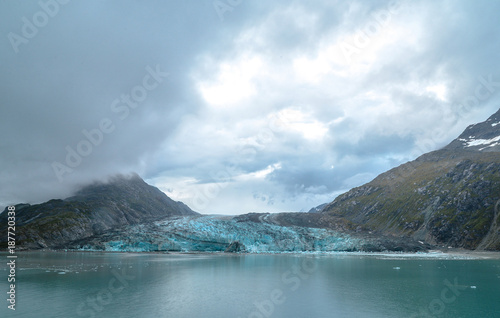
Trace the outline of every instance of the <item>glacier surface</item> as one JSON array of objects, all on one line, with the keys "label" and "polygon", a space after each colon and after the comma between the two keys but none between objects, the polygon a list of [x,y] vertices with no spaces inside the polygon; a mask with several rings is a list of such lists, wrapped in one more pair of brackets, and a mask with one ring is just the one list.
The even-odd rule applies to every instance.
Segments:
[{"label": "glacier surface", "polygon": [[89,241],[79,247],[84,250],[93,250],[137,252],[171,251],[186,252],[225,252],[231,244],[238,242],[242,252],[259,253],[304,252],[354,251],[365,243],[363,239],[355,238],[343,233],[327,229],[292,226],[285,226],[264,222],[242,222],[230,217],[218,216],[189,216],[168,219],[147,224],[134,225],[99,237]]}]

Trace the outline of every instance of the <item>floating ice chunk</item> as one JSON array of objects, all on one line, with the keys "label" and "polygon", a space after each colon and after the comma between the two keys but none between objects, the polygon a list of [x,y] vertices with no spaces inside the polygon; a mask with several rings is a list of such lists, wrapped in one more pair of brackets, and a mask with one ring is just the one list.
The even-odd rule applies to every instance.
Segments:
[{"label": "floating ice chunk", "polygon": [[393,269],[398,270],[402,269],[399,267],[393,267]]},{"label": "floating ice chunk", "polygon": [[66,274],[66,272],[59,272],[58,274],[63,275],[61,274]]},{"label": "floating ice chunk", "polygon": [[474,286],[470,286],[471,289],[476,289],[478,287]]}]

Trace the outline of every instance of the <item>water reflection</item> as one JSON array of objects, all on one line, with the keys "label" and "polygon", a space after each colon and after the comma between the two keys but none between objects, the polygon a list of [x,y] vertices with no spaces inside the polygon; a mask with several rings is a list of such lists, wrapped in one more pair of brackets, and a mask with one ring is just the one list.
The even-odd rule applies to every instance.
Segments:
[{"label": "water reflection", "polygon": [[[19,256],[18,299],[16,312],[7,311],[5,304],[0,310],[1,317],[142,317],[242,317],[376,317],[418,317],[420,311],[439,310],[439,317],[463,317],[494,316],[500,309],[497,299],[500,289],[500,262],[495,260],[386,259],[377,257],[353,255],[286,255],[158,254],[47,252],[43,253],[29,252]],[[448,293],[444,301],[440,298],[445,285],[444,280],[454,283],[456,279],[460,293],[453,301],[448,301],[453,295]],[[1,280],[0,287],[6,291],[6,280]]]}]

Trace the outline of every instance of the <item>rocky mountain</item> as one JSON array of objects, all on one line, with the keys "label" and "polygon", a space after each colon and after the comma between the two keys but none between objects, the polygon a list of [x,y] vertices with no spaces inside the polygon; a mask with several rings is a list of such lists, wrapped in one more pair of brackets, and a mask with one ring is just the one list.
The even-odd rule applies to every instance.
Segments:
[{"label": "rocky mountain", "polygon": [[[73,196],[63,200],[53,200],[40,204],[33,205],[25,204],[16,204],[16,245],[23,248],[55,248],[63,246],[70,242],[101,234],[113,229],[129,225],[155,221],[166,217],[196,215],[198,214],[181,202],[175,202],[158,189],[145,183],[137,174],[130,176],[115,176],[105,183],[100,182],[84,187]],[[6,215],[5,211],[0,216],[0,247],[6,247]]]},{"label": "rocky mountain", "polygon": [[322,210],[322,214],[343,218],[355,224],[390,235],[412,238],[433,244],[471,249],[500,250],[500,219],[498,215],[500,200],[500,110],[484,122],[467,127],[461,135],[444,148],[421,156],[415,160],[390,170],[380,175],[370,182],[339,196]]}]

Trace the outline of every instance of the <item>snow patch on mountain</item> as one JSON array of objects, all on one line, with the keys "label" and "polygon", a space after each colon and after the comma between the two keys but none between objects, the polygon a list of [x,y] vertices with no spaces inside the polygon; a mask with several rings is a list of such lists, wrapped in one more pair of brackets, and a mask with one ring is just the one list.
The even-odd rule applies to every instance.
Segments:
[{"label": "snow patch on mountain", "polygon": [[459,141],[463,142],[464,146],[467,147],[471,147],[484,145],[488,146],[481,149],[484,149],[488,147],[492,147],[495,146],[499,144],[498,141],[500,141],[500,136],[495,137],[490,139],[474,139],[471,135],[470,139],[459,139]]}]

